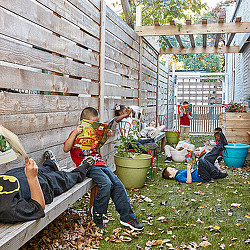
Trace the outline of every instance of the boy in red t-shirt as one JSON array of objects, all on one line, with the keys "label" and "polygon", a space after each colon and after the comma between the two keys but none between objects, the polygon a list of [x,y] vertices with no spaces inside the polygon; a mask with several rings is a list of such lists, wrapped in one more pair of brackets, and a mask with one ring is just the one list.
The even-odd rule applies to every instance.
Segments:
[{"label": "boy in red t-shirt", "polygon": [[[190,112],[185,112],[184,109],[181,109],[180,116],[180,135],[179,139],[180,141],[184,140],[184,133],[186,137],[186,141],[190,141],[189,133],[190,131],[190,121],[192,118],[192,113]],[[186,101],[184,101],[183,104],[184,106],[188,106],[189,103]]]},{"label": "boy in red t-shirt", "polygon": [[[106,214],[110,198],[112,198],[115,205],[116,209],[120,215],[120,223],[125,226],[127,226],[134,230],[142,230],[143,226],[138,222],[132,210],[128,196],[125,188],[122,183],[116,175],[108,168],[103,160],[101,155],[98,151],[94,150],[85,150],[73,147],[75,139],[83,130],[82,125],[79,125],[76,129],[72,131],[67,139],[64,144],[64,152],[70,152],[72,159],[77,166],[81,163],[83,159],[88,156],[93,156],[96,162],[92,168],[87,172],[87,176],[93,179],[98,186],[97,194],[94,200],[93,207],[93,219],[96,225],[100,228],[104,228],[103,219],[103,214]],[[81,114],[80,121],[84,119],[99,122],[99,116],[97,110],[91,107],[88,107],[83,110]]]}]

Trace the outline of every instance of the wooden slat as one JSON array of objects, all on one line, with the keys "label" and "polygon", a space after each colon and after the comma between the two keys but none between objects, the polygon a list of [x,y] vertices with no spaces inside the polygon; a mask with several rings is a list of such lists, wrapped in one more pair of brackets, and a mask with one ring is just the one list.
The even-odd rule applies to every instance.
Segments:
[{"label": "wooden slat", "polygon": [[122,53],[121,53],[118,51],[107,45],[105,47],[105,55],[110,58],[114,60],[119,62],[120,63],[125,64],[125,65],[137,70],[139,70],[139,66],[138,62],[135,61],[129,57]]},{"label": "wooden slat", "polygon": [[193,47],[194,49],[195,45],[194,36],[192,34],[190,35],[189,33],[189,37],[192,48]]},{"label": "wooden slat", "polygon": [[231,42],[233,41],[234,37],[236,34],[237,33],[231,33],[227,41],[226,46],[230,46]]},{"label": "wooden slat", "polygon": [[100,10],[101,6],[101,1],[99,0],[89,0],[96,8]]},{"label": "wooden slat", "polygon": [[138,35],[141,36],[155,36],[176,35],[186,35],[191,34],[195,35],[204,34],[214,34],[218,33],[222,34],[229,33],[248,33],[250,29],[250,22],[243,22],[241,23],[222,23],[224,24],[213,23],[205,25],[201,24],[183,25],[182,26],[179,31],[178,26],[172,25],[150,26],[136,26],[135,30]]},{"label": "wooden slat", "polygon": [[156,72],[149,68],[143,65],[142,66],[142,71],[143,73],[148,75],[149,76],[154,77],[152,78],[157,79],[157,72]]},{"label": "wooden slat", "polygon": [[113,61],[107,58],[105,58],[105,69],[113,72],[121,74],[126,75],[135,79],[138,79],[138,73],[137,71],[119,63]]},{"label": "wooden slat", "polygon": [[111,21],[117,25],[125,32],[134,40],[139,44],[139,37],[129,25],[125,22],[112,10],[108,7],[107,8],[107,16]]},{"label": "wooden slat", "polygon": [[136,60],[137,61],[139,61],[139,55],[137,51],[130,47],[126,44],[120,40],[115,36],[108,32],[107,31],[105,35],[106,41],[106,43],[111,46],[120,51],[126,55]]},{"label": "wooden slat", "polygon": [[[0,8],[0,33],[13,38],[20,40],[29,44],[34,45],[47,50],[79,60],[84,62],[86,59],[86,53],[89,54],[86,50],[65,39],[63,39],[54,35],[49,31],[41,28],[23,19],[21,19],[16,16],[6,12],[4,9]],[[17,29],[16,27],[22,27],[21,29]],[[6,25],[7,23],[11,23],[11,25]],[[36,34],[35,36],[32,34]]]},{"label": "wooden slat", "polygon": [[220,53],[238,53],[239,51],[239,46],[235,46],[225,47],[227,46],[219,47],[210,47],[212,46],[204,48],[205,47],[194,47],[196,48],[191,47],[187,47],[183,48],[175,47],[171,49],[167,48],[164,52],[161,48],[161,54],[201,54]]},{"label": "wooden slat", "polygon": [[[92,1],[73,0],[66,0],[68,1],[81,11],[81,12],[85,14],[94,20],[95,22],[100,23],[100,0],[97,0],[98,4],[97,10],[90,2]],[[64,2],[60,2],[60,5],[61,3],[63,8],[65,6]],[[52,0],[48,0],[46,1],[50,1]],[[53,1],[57,1],[59,0],[55,0]],[[43,0],[44,1],[46,0]]]},{"label": "wooden slat", "polygon": [[155,50],[153,49],[152,48],[146,41],[147,40],[143,39],[143,54],[144,52],[144,51],[149,53],[154,59],[156,65],[158,64],[156,63],[158,56],[157,58],[157,54]]},{"label": "wooden slat", "polygon": [[120,96],[125,97],[123,96],[130,97],[138,97],[138,90],[132,89],[121,87],[109,86],[111,85],[107,86],[106,84],[104,95],[105,93],[105,96]]},{"label": "wooden slat", "polygon": [[[29,0],[24,0],[20,1],[16,0],[10,0],[8,1],[4,1],[0,3],[0,7],[1,6],[15,13],[20,16],[25,18],[37,24],[38,25],[71,39],[76,42],[81,44],[84,39],[84,33],[77,27],[73,25],[59,17],[55,15],[48,9],[44,8],[38,4]],[[100,37],[100,29],[99,25],[83,13],[80,12],[71,7],[71,14],[73,14],[77,24],[84,30],[98,38]],[[57,14],[63,14],[66,12],[65,10]],[[69,2],[65,2],[66,5],[69,5]],[[58,1],[57,5],[60,3]],[[78,17],[76,20],[76,15]]]},{"label": "wooden slat", "polygon": [[201,35],[203,36],[203,47],[207,47],[207,35],[205,34]]},{"label": "wooden slat", "polygon": [[0,60],[3,61],[26,66],[33,67],[39,69],[44,69],[70,75],[87,78],[88,79],[99,80],[99,69],[84,64],[80,64],[69,59],[61,57],[48,53],[42,51],[34,48],[29,47],[0,38]]},{"label": "wooden slat", "polygon": [[167,44],[169,48],[173,48],[173,46],[169,40],[170,39],[168,39],[164,36],[162,36],[163,39]]},{"label": "wooden slat", "polygon": [[181,39],[179,35],[175,35],[176,39],[178,43],[181,48],[184,48],[184,46]]},{"label": "wooden slat", "polygon": [[138,88],[138,80],[136,80],[130,79],[119,74],[116,74],[112,72],[106,71],[104,77],[105,83],[109,83],[114,84],[121,86],[126,86],[134,88]]},{"label": "wooden slat", "polygon": [[215,42],[214,46],[217,47],[218,47],[219,42],[220,40],[221,34],[216,34]]},{"label": "wooden slat", "polygon": [[157,80],[143,73],[142,76],[142,80],[148,83],[152,84],[157,85]]},{"label": "wooden slat", "polygon": [[121,29],[116,25],[113,23],[108,19],[107,18],[106,27],[107,31],[108,31],[112,34],[116,36],[116,37],[124,42],[137,51],[139,51],[139,44],[129,36]]},{"label": "wooden slat", "polygon": [[154,64],[156,68],[157,66],[157,59],[156,61],[155,57],[152,56],[149,52],[144,49],[143,48],[142,55],[143,57],[147,59],[147,60],[151,62],[151,64]]},{"label": "wooden slat", "polygon": [[48,113],[55,112],[56,115],[58,111],[59,112],[66,112],[64,111],[72,112],[77,110],[81,111],[86,106],[98,107],[98,98],[90,97],[78,97],[72,96],[50,95],[42,95],[26,94],[16,93],[0,92],[0,102],[1,104],[0,115],[6,115],[33,114],[35,115],[39,113]]},{"label": "wooden slat", "polygon": [[[0,88],[9,88],[39,91],[47,91],[69,93],[73,93],[94,95],[98,95],[99,88],[99,84],[97,83],[74,79],[55,75],[51,75],[44,73],[33,72],[31,71],[14,68],[3,66],[0,65]],[[32,82],[30,79],[36,80]],[[39,84],[36,83],[39,81]]]},{"label": "wooden slat", "polygon": [[47,129],[47,130],[51,130],[57,128],[62,128],[65,126],[71,126],[75,125],[79,123],[79,119],[82,109],[81,109],[77,111],[63,112],[46,113],[28,114],[23,114],[5,115],[1,115],[0,118],[0,124],[2,124],[11,131],[15,131],[16,129],[16,122],[18,119],[18,129],[17,133],[22,134],[27,133],[28,130],[30,133],[34,132],[38,132]]}]

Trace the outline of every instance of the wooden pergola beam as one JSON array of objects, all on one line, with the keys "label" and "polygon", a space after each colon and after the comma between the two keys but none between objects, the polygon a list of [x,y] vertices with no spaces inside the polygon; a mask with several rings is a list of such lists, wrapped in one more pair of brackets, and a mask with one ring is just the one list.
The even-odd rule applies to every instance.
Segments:
[{"label": "wooden pergola beam", "polygon": [[[181,39],[179,35],[175,35],[175,37],[178,43],[181,48],[184,48],[184,46]],[[170,23],[171,26],[175,26],[175,21],[173,20],[171,20]]]},{"label": "wooden pergola beam", "polygon": [[215,34],[236,33],[249,33],[250,31],[250,22],[242,22],[238,23],[213,23],[204,25],[202,24],[183,25],[179,32],[177,25],[173,25],[151,26],[136,26],[135,30],[139,36],[155,36],[176,35],[186,35],[193,34],[191,35],[208,34]]},{"label": "wooden pergola beam", "polygon": [[[230,46],[231,43],[233,39],[236,34],[237,33],[231,33],[228,39],[226,46]],[[237,17],[235,21],[236,23],[240,23],[241,21],[241,17]]]},{"label": "wooden pergola beam", "polygon": [[[207,34],[203,34],[203,47],[207,47]],[[202,25],[207,25],[207,19],[202,19]]]},{"label": "wooden pergola beam", "polygon": [[164,52],[161,48],[160,53],[163,54],[202,54],[221,53],[239,53],[239,46],[235,46],[225,47],[227,46],[220,47],[216,47],[210,46],[208,47],[198,47],[192,48],[194,47],[189,47],[181,48],[179,47],[167,48]]},{"label": "wooden pergola beam", "polygon": [[166,37],[162,36],[163,39],[167,44],[169,48],[173,48],[173,45],[171,43]]},{"label": "wooden pergola beam", "polygon": [[[196,47],[195,46],[194,36],[191,34],[189,34],[189,36],[190,42],[192,47]],[[191,25],[191,20],[186,20],[186,25]]]},{"label": "wooden pergola beam", "polygon": [[218,47],[219,42],[220,40],[221,34],[216,34],[215,42],[214,47]]}]

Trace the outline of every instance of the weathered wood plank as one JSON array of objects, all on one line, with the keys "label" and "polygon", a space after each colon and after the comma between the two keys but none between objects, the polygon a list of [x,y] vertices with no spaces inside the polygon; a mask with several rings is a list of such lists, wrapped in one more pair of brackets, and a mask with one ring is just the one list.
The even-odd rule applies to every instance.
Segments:
[{"label": "weathered wood plank", "polygon": [[136,70],[139,70],[139,66],[138,62],[134,60],[122,53],[121,53],[115,49],[107,45],[105,47],[105,55],[110,58],[132,68]]},{"label": "weathered wood plank", "polygon": [[153,64],[157,67],[157,59],[154,57],[144,49],[142,51],[142,56],[144,57]]},{"label": "weathered wood plank", "polygon": [[28,94],[14,93],[0,92],[0,102],[1,104],[0,115],[26,114],[31,114],[57,112],[72,112],[77,110],[81,111],[85,106],[91,106],[97,108],[98,106],[98,98],[88,97],[63,96],[57,95],[42,95]]},{"label": "weathered wood plank", "polygon": [[146,66],[151,69],[155,72],[157,72],[157,66],[156,66],[150,61],[144,57],[142,57],[142,63],[145,67]]},{"label": "weathered wood plank", "polygon": [[[52,34],[52,32],[41,28],[40,27],[29,22],[23,19],[19,18],[15,15],[8,12],[2,8],[0,8],[0,33],[7,36],[20,40],[29,44],[34,45],[47,50],[58,53],[62,55],[70,57],[83,62],[86,60],[86,54],[89,54],[87,50],[65,39],[63,39]],[[94,52],[90,54],[95,58]],[[20,26],[22,28],[16,28]]]},{"label": "weathered wood plank", "polygon": [[157,73],[152,70],[148,68],[143,65],[142,66],[142,71],[145,75],[146,74],[151,77],[155,79],[157,79]]},{"label": "weathered wood plank", "polygon": [[105,93],[104,91],[105,96],[120,96],[125,97],[123,96],[130,97],[138,97],[138,90],[134,89],[132,89],[121,87],[119,87],[107,85],[105,87]]},{"label": "weathered wood plank", "polygon": [[108,32],[106,32],[105,36],[106,40],[105,42],[109,45],[120,51],[130,57],[136,60],[137,61],[139,61],[139,55],[137,51],[132,48],[122,41],[120,40],[115,36]]},{"label": "weathered wood plank", "polygon": [[110,71],[124,75],[131,77],[135,79],[138,79],[138,71],[135,70],[128,67],[124,65],[113,61],[107,58],[105,58],[105,69]]},{"label": "weathered wood plank", "polygon": [[[76,42],[81,44],[84,39],[85,33],[83,32],[76,26],[71,24],[58,16],[54,15],[52,11],[43,7],[35,2],[28,0],[21,0],[23,1],[15,0],[10,0],[6,1],[1,1],[0,6],[5,8],[28,20],[33,22],[60,35],[64,36]],[[73,11],[74,18],[77,24],[81,24],[81,28],[96,37],[100,38],[100,29],[99,25],[83,13],[78,11],[71,7],[71,11]],[[64,4],[69,6],[69,3],[65,1]],[[62,14],[66,12],[64,9],[63,13]],[[58,1],[57,5],[60,3]]]},{"label": "weathered wood plank", "polygon": [[95,80],[99,80],[99,70],[93,67],[73,61],[69,59],[61,57],[48,53],[42,51],[34,48],[29,47],[6,40],[7,39],[0,38],[0,60],[11,63],[23,65],[32,67],[40,69],[45,69],[50,71],[54,71],[59,73],[71,75]]},{"label": "weathered wood plank", "polygon": [[129,25],[125,22],[112,10],[108,7],[107,8],[107,16],[112,22],[116,24],[134,40],[138,43],[139,43],[139,37]]},{"label": "weathered wood plank", "polygon": [[151,84],[156,86],[157,84],[157,79],[155,79],[143,73],[142,75],[142,79],[143,81]]},{"label": "weathered wood plank", "polygon": [[107,18],[106,27],[107,31],[108,31],[112,34],[116,36],[116,37],[124,42],[137,51],[139,51],[139,44],[133,39],[129,36],[118,26],[108,19]]},{"label": "weathered wood plank", "polygon": [[105,72],[105,83],[109,83],[114,84],[121,86],[125,86],[134,88],[138,88],[138,80],[136,80],[130,79],[119,74],[116,74],[112,72],[106,71]]},{"label": "weathered wood plank", "polygon": [[96,8],[100,10],[101,6],[101,1],[99,0],[89,0]]},{"label": "weathered wood plank", "polygon": [[26,114],[1,115],[0,116],[0,124],[2,124],[11,131],[16,131],[15,134],[23,134],[29,131],[30,133],[34,132],[38,132],[44,130],[49,130],[57,128],[62,128],[66,126],[70,126],[78,124],[81,110],[77,110],[79,111],[61,112],[48,113]]},{"label": "weathered wood plank", "polygon": [[[44,73],[33,72],[31,71],[13,68],[8,67],[0,65],[0,88],[6,88],[23,89],[30,90],[47,91],[69,93],[73,93],[93,95],[98,95],[99,88],[99,84],[97,83],[74,79],[55,75],[51,75]],[[84,103],[89,103],[88,97]],[[95,103],[95,98],[93,98],[93,103]],[[32,81],[29,79],[33,79]]]}]

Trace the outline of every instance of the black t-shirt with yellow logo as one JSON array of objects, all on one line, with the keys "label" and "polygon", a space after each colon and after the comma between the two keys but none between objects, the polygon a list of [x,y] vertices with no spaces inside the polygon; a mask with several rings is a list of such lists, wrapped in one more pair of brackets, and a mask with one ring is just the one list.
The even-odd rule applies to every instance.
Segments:
[{"label": "black t-shirt with yellow logo", "polygon": [[20,187],[20,183],[15,176],[4,175],[0,175],[0,223],[13,223],[26,221],[40,218],[44,216],[44,211],[40,204],[34,200],[30,199],[26,200],[21,192]]}]

